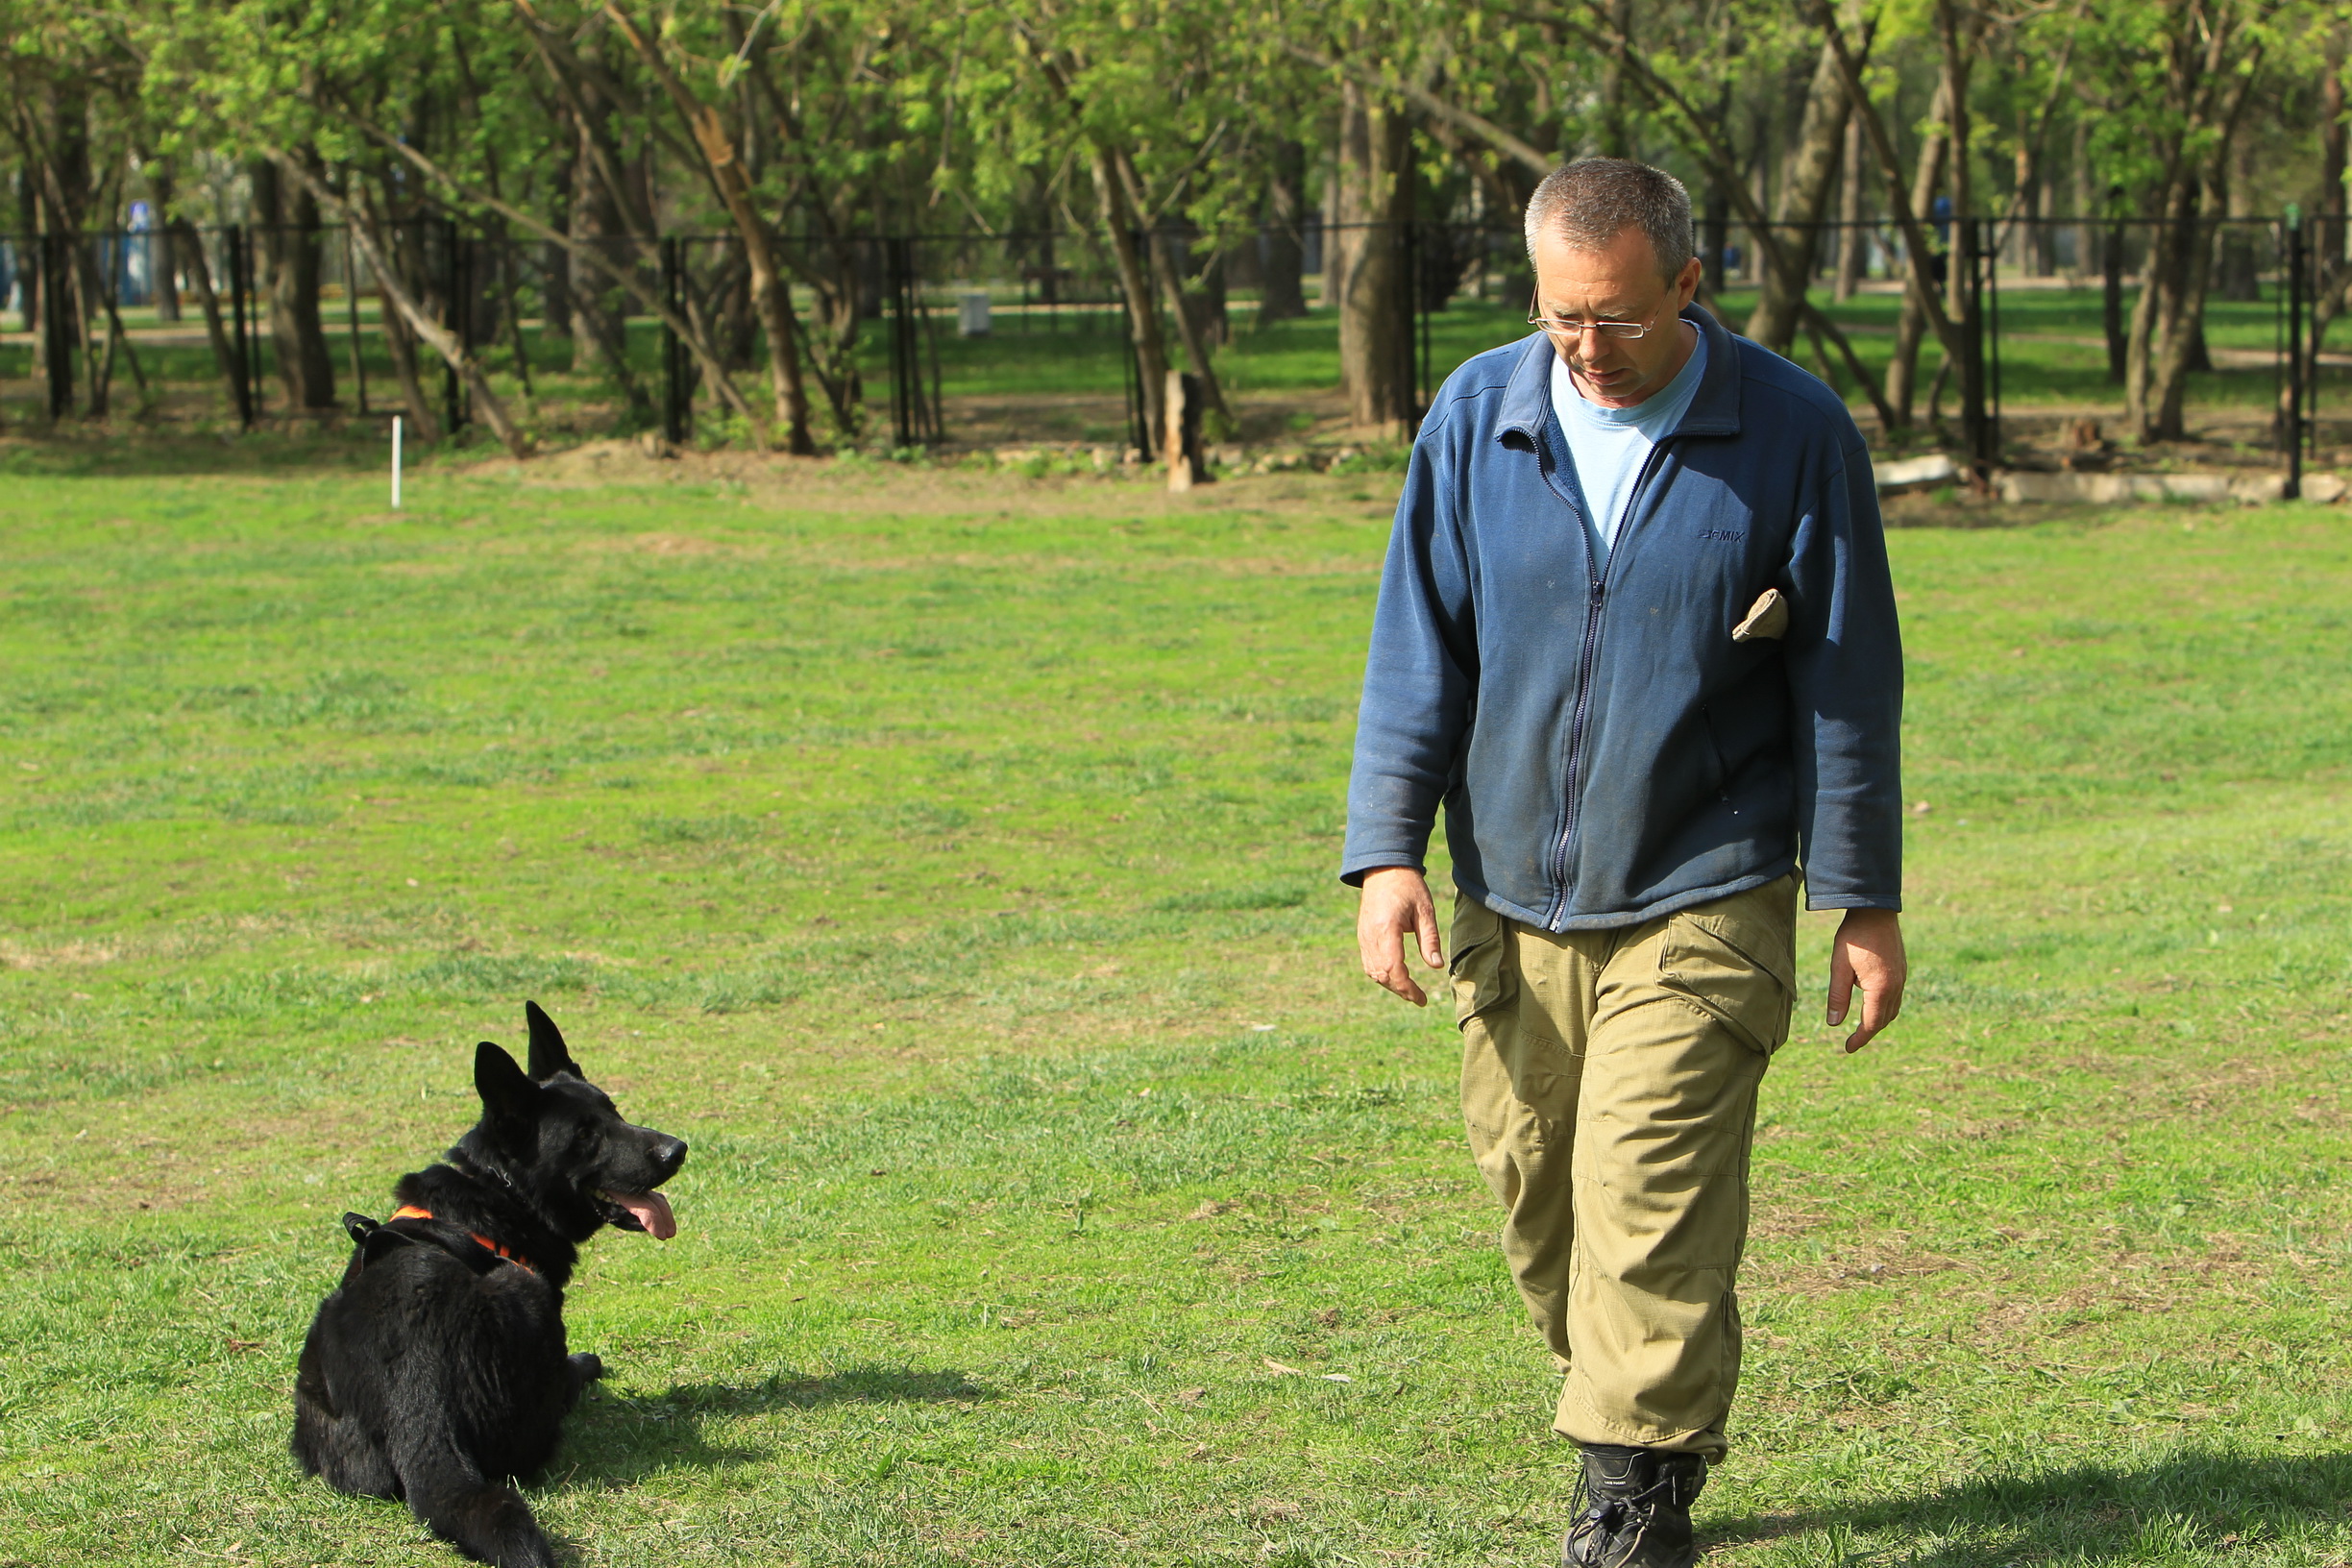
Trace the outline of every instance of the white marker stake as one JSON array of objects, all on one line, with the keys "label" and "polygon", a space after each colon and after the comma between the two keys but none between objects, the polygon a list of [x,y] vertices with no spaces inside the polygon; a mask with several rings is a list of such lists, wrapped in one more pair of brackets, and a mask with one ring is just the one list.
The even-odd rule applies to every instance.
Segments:
[{"label": "white marker stake", "polygon": [[400,509],[402,504],[403,418],[397,415],[393,418],[391,429],[391,458],[390,502],[391,509]]}]

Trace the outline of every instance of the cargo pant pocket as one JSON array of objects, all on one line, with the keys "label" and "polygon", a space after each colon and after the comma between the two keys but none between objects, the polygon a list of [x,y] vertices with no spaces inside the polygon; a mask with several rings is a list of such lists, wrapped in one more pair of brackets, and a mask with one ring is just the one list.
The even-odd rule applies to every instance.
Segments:
[{"label": "cargo pant pocket", "polygon": [[1458,1022],[1466,1028],[1472,1019],[1493,1014],[1515,996],[1517,989],[1516,967],[1507,962],[1508,927],[1503,917],[1472,899],[1462,897],[1458,899],[1451,934],[1452,955],[1449,966],[1456,1000]]},{"label": "cargo pant pocket", "polygon": [[1795,879],[1784,878],[1770,885],[1672,916],[1658,953],[1658,982],[1716,1017],[1749,1047],[1769,1056],[1787,1040],[1794,999]]}]

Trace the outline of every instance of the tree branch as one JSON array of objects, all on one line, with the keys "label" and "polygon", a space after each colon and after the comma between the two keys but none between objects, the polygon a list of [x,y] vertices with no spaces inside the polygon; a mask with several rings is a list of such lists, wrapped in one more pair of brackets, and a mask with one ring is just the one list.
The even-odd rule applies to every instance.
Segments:
[{"label": "tree branch", "polygon": [[[1910,203],[1899,160],[1884,122],[1860,77],[1859,69],[1827,0],[1812,0],[1815,16],[1832,49],[1846,90],[1881,167],[1886,197],[1907,247],[1905,273],[1908,291],[1934,330],[1948,356],[1956,361],[1962,350],[1958,329],[1929,281],[1924,261],[1930,253],[1924,230]],[[1966,148],[1954,146],[1953,157],[1966,157]]]},{"label": "tree branch", "polygon": [[1408,83],[1390,83],[1354,61],[1334,60],[1299,43],[1286,45],[1291,55],[1319,69],[1351,77],[1370,90],[1394,93],[1426,113],[1463,130],[1533,171],[1539,178],[1550,174],[1561,160],[1546,155],[1504,128],[1468,110],[1443,100],[1425,87]]}]

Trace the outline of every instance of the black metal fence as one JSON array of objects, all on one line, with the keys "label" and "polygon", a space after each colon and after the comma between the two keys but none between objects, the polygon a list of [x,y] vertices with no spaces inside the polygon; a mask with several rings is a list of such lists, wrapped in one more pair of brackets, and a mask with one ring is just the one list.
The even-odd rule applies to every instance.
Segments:
[{"label": "black metal fence", "polygon": [[[1295,233],[1132,235],[1131,255],[1152,270],[1153,318],[1139,334],[1109,235],[1077,233],[797,236],[783,245],[792,366],[825,440],[864,445],[1071,443],[1148,453],[1152,389],[1143,386],[1137,338],[1155,334],[1170,366],[1213,369],[1216,437],[1261,445],[1350,427],[1340,378],[1383,380],[1408,427],[1447,373],[1473,353],[1523,337],[1531,282],[1517,227],[1433,223],[1342,228],[1312,223]],[[1909,428],[1941,434],[1949,393],[1963,459],[1982,471],[2021,457],[2021,432],[2085,409],[2111,414],[2144,368],[2125,362],[2158,248],[2180,239],[2180,227],[2133,217],[1999,219],[1934,215],[1926,269],[1955,333],[1942,337],[1903,304],[1903,244],[1885,222],[1703,231],[1706,297],[1736,326],[1746,323],[1774,266],[1801,270],[1808,286],[1783,339],[1893,439]],[[13,360],[0,336],[0,398],[23,364],[48,420],[110,413],[126,374],[148,412],[208,383],[236,422],[427,405],[449,430],[471,419],[467,382],[405,327],[355,237],[340,228],[170,230],[0,237],[0,297],[24,327]],[[670,441],[724,440],[772,368],[745,246],[731,233],[551,239],[469,227],[438,215],[393,226],[388,261],[410,299],[545,426],[582,435],[657,429]],[[2316,225],[2287,218],[2200,220],[2183,250],[2209,277],[2191,332],[2199,412],[2277,452],[2293,480],[2320,440],[2321,339],[2352,275],[2342,219]],[[1387,269],[1371,321],[1360,310],[1344,343],[1335,306],[1356,268]],[[1919,343],[1925,377],[1888,376]]]}]

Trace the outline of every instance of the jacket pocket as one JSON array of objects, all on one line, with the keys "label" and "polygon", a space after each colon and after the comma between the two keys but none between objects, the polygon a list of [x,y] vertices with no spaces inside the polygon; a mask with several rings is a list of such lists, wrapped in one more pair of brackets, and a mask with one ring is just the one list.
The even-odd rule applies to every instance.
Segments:
[{"label": "jacket pocket", "polygon": [[1516,966],[1507,963],[1507,926],[1503,917],[1467,897],[1458,899],[1451,934],[1452,955],[1449,967],[1456,996],[1458,1024],[1491,1013],[1515,997],[1517,988]]},{"label": "jacket pocket", "polygon": [[1700,720],[1715,772],[1715,793],[1724,803],[1732,808],[1733,815],[1738,815],[1738,810],[1729,794],[1730,771],[1715,727],[1711,707],[1702,703],[1699,712]]},{"label": "jacket pocket", "polygon": [[1659,984],[1681,994],[1721,1020],[1750,1047],[1769,1056],[1786,1041],[1796,991],[1793,972],[1794,901],[1784,921],[1756,895],[1780,894],[1778,883],[1701,913],[1672,916],[1659,954]]}]

